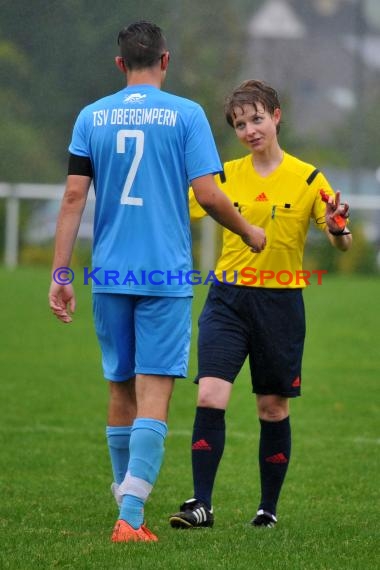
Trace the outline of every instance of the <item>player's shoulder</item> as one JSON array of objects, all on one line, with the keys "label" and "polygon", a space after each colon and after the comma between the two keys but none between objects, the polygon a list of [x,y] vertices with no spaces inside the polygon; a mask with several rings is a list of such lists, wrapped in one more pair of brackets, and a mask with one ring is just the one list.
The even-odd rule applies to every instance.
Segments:
[{"label": "player's shoulder", "polygon": [[113,106],[116,102],[122,102],[123,98],[123,90],[122,90],[115,93],[109,94],[94,101],[89,103],[81,109],[79,115],[83,117],[87,116],[91,116],[95,111],[102,109],[106,109]]},{"label": "player's shoulder", "polygon": [[161,96],[169,101],[171,101],[180,105],[191,107],[191,108],[200,107],[200,104],[193,100],[167,91],[161,90],[160,92]]},{"label": "player's shoulder", "polygon": [[162,103],[166,106],[176,110],[180,112],[182,116],[187,116],[200,115],[205,116],[205,113],[201,105],[195,101],[166,91],[161,91],[160,95]]},{"label": "player's shoulder", "polygon": [[203,110],[200,104],[192,100],[162,90],[150,85],[137,85],[133,87],[127,87],[114,93],[107,95],[88,104],[82,109],[82,112],[92,113],[94,110],[106,108],[121,104],[125,104],[155,106],[169,106],[173,108],[180,108],[191,111],[196,110]]}]

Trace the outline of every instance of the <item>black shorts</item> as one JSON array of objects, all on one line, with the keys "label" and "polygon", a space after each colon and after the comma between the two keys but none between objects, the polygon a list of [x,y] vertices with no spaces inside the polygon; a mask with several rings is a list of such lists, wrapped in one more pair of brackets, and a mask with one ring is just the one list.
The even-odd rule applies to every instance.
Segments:
[{"label": "black shorts", "polygon": [[211,286],[207,299],[199,320],[198,353],[198,372],[195,382],[204,377],[217,377],[233,383],[248,355],[254,393],[265,395],[273,394],[285,397],[295,397],[300,395],[301,379],[301,370],[305,333],[305,316],[302,289],[271,289],[220,284]]}]

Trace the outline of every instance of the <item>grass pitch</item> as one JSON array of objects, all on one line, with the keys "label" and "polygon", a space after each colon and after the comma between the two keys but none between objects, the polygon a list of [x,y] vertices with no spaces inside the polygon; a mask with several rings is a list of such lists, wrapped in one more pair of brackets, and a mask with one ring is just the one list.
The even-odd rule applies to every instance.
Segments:
[{"label": "grass pitch", "polygon": [[[102,379],[98,347],[92,325],[90,287],[77,285],[78,308],[74,323],[65,326],[50,315],[47,305],[49,270],[20,269],[11,273],[0,269],[1,314],[0,318],[2,383],[0,405],[0,567],[14,569],[56,568],[77,569],[213,569],[358,570],[379,568],[379,397],[379,279],[359,277],[325,277],[322,286],[311,285],[305,293],[308,328],[303,371],[303,397],[291,403],[293,439],[292,459],[278,509],[279,523],[275,529],[254,529],[247,524],[255,512],[259,496],[257,459],[258,423],[247,370],[243,370],[235,386],[227,417],[227,441],[214,492],[215,528],[192,531],[174,531],[166,520],[191,493],[190,440],[197,389],[190,380],[177,382],[171,408],[164,466],[145,511],[149,526],[161,539],[157,544],[114,545],[108,540],[117,514],[109,489],[111,474],[104,434],[107,386]],[[195,288],[194,316],[198,316],[205,292],[203,285]],[[193,349],[189,375],[194,375],[196,363]]]}]

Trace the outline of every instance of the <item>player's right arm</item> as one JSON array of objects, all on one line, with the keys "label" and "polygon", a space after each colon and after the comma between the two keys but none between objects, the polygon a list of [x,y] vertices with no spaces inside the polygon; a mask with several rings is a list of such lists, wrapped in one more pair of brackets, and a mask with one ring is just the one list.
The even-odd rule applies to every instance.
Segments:
[{"label": "player's right arm", "polygon": [[255,252],[260,252],[265,248],[266,242],[266,238],[264,230],[257,226],[250,225],[234,207],[228,198],[219,188],[215,182],[213,175],[209,174],[192,180],[192,186],[196,200],[199,204],[212,218],[232,232],[238,234],[246,244]]},{"label": "player's right arm", "polygon": [[69,174],[67,178],[66,186],[57,222],[55,241],[55,248],[52,271],[53,277],[51,283],[48,297],[51,310],[57,317],[61,321],[67,323],[72,321],[70,314],[75,311],[75,296],[73,288],[71,284],[65,285],[58,282],[54,277],[54,271],[62,267],[69,267],[73,250],[92,179],[90,176],[86,176],[74,174]]},{"label": "player's right arm", "polygon": [[192,187],[190,187],[189,192],[189,206],[190,218],[191,222],[200,220],[201,219],[206,216],[207,216],[207,213],[201,206],[198,202],[196,198]]}]

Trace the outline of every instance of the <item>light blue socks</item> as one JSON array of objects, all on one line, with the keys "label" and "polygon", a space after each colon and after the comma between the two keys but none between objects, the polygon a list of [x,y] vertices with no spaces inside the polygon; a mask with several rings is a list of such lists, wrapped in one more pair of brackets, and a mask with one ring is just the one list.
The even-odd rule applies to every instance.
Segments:
[{"label": "light blue socks", "polygon": [[164,454],[164,442],[167,432],[167,424],[159,420],[144,418],[137,418],[133,424],[129,444],[129,458],[128,469],[125,477],[119,488],[119,492],[123,495],[123,499],[119,518],[125,520],[135,529],[139,528],[143,522],[144,518],[144,505],[158,476],[161,466]]},{"label": "light blue socks", "polygon": [[106,434],[113,472],[114,480],[119,486],[124,479],[127,471],[129,460],[129,445],[132,426],[120,426],[122,427],[107,426],[106,430]]}]

